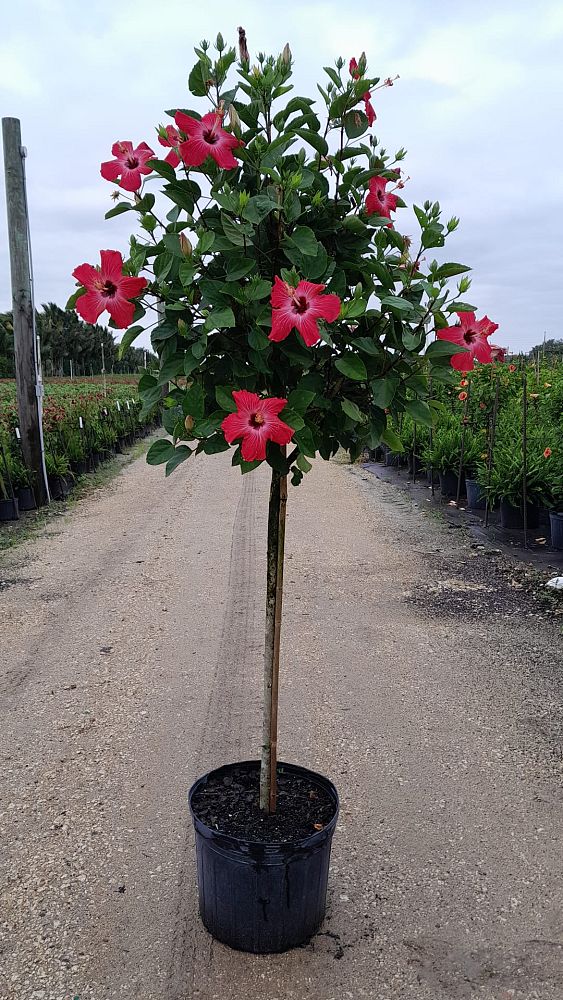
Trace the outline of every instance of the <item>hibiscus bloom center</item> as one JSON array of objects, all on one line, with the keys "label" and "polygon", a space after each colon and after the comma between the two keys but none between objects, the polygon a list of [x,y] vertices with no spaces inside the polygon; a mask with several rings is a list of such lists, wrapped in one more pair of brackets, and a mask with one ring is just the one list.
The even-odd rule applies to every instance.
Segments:
[{"label": "hibiscus bloom center", "polygon": [[378,190],[377,192],[377,196],[380,202],[383,203],[385,198],[385,194],[382,190]]},{"label": "hibiscus bloom center", "polygon": [[101,292],[104,297],[110,298],[114,297],[117,291],[117,287],[114,283],[107,279],[101,287]]},{"label": "hibiscus bloom center", "polygon": [[305,297],[301,295],[302,296],[293,296],[293,311],[299,314],[304,314],[309,307],[309,303]]},{"label": "hibiscus bloom center", "polygon": [[126,166],[130,169],[134,169],[139,166],[139,159],[133,156],[129,156],[126,161]]},{"label": "hibiscus bloom center", "polygon": [[249,422],[250,426],[255,428],[259,428],[263,426],[265,419],[263,415],[259,410],[255,413],[251,414]]},{"label": "hibiscus bloom center", "polygon": [[209,129],[203,132],[203,138],[206,143],[213,145],[219,141],[217,136],[215,133],[214,129]]},{"label": "hibiscus bloom center", "polygon": [[467,344],[471,344],[479,337],[476,331],[471,329],[467,329],[469,330],[464,331],[463,338]]}]

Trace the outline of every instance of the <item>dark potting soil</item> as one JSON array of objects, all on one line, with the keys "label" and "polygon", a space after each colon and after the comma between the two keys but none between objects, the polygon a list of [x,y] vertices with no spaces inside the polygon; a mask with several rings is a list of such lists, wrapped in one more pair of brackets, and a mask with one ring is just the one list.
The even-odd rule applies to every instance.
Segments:
[{"label": "dark potting soil", "polygon": [[334,816],[334,801],[327,791],[302,775],[278,770],[278,792],[276,813],[272,815],[264,814],[259,808],[259,771],[237,770],[235,764],[228,775],[214,775],[193,795],[192,806],[195,814],[204,824],[225,834],[241,837],[247,840],[262,843],[282,843],[301,840],[324,828]]}]

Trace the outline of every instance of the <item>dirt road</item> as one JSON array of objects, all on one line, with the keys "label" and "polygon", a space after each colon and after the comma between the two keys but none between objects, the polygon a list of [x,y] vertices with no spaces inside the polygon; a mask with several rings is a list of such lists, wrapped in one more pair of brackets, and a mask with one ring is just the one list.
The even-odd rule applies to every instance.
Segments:
[{"label": "dirt road", "polygon": [[185,794],[194,777],[220,762],[256,755],[259,742],[267,472],[240,477],[223,455],[184,466],[167,481],[141,459],[69,514],[59,533],[14,550],[0,571],[0,713],[0,997],[4,1000],[240,1000],[405,1000],[456,1000],[475,996],[487,1000],[559,1000],[563,994],[562,652],[560,632],[499,560],[413,505],[400,492],[357,469],[321,463],[290,496],[282,673],[281,756],[321,770],[336,782],[343,802],[334,846],[328,919],[322,933],[308,947],[280,956],[256,957],[232,952],[211,940],[197,919],[193,846]]}]

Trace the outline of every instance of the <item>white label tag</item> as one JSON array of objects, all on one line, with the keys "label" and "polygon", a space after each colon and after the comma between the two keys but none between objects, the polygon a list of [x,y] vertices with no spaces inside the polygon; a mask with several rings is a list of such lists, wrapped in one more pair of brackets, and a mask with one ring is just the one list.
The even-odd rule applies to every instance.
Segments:
[{"label": "white label tag", "polygon": [[120,403],[118,399],[116,402],[116,407],[119,412],[121,409]]},{"label": "white label tag", "polygon": [[126,404],[128,411],[130,407],[129,400],[126,400]]},{"label": "white label tag", "polygon": [[82,416],[79,416],[79,428],[82,429],[83,429],[83,420]]},{"label": "white label tag", "polygon": [[104,415],[108,416],[108,412],[107,408],[104,407],[103,410]]},{"label": "white label tag", "polygon": [[17,425],[15,428],[16,439],[21,440],[21,436],[19,427]]}]

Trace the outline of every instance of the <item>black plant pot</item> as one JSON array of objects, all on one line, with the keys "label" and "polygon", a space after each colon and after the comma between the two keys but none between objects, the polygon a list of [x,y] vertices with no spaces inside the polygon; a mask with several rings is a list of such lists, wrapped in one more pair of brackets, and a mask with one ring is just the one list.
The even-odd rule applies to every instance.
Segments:
[{"label": "black plant pot", "polygon": [[190,789],[189,802],[195,829],[200,914],[204,924],[213,937],[234,949],[260,954],[282,952],[306,943],[320,928],[325,914],[327,885],[332,837],[338,817],[338,795],[332,783],[322,776],[295,765],[278,764],[278,772],[303,778],[329,795],[334,804],[334,814],[323,829],[299,841],[280,843],[260,843],[224,833],[205,824],[195,814],[193,805],[194,795],[212,776],[229,777],[234,768],[259,773],[259,761],[248,761],[222,767],[200,778]]},{"label": "black plant pot", "polygon": [[19,509],[21,511],[28,511],[36,509],[36,504],[33,490],[29,487],[21,487],[16,490]]},{"label": "black plant pot", "polygon": [[481,510],[486,508],[486,498],[482,491],[482,488],[476,480],[466,479],[467,501],[468,507],[474,510]]},{"label": "black plant pot", "polygon": [[[505,499],[501,499],[500,504],[500,515],[501,527],[507,529],[523,529],[524,525],[523,510],[522,505],[515,507]],[[531,529],[537,529],[539,525],[539,506],[527,503],[526,514],[527,512],[527,527]]]},{"label": "black plant pot", "polygon": [[414,463],[412,453],[409,453],[408,460],[408,472],[412,475],[414,470],[414,476],[416,477],[422,475],[426,472],[426,467],[422,461],[418,456],[414,456]]},{"label": "black plant pot", "polygon": [[58,500],[63,498],[63,490],[62,477],[56,474],[49,474],[48,477],[49,492],[52,500]]},{"label": "black plant pot", "polygon": [[427,469],[426,476],[428,485],[430,486],[439,484],[439,473],[434,469]]},{"label": "black plant pot", "polygon": [[551,544],[554,549],[559,550],[563,550],[563,512],[550,512]]},{"label": "black plant pot", "polygon": [[401,464],[401,455],[398,453],[394,453],[390,451],[386,451],[385,456],[385,466],[390,467],[399,467]]},{"label": "black plant pot", "polygon": [[10,521],[19,519],[19,507],[17,498],[10,498],[8,499],[0,499],[0,521]]},{"label": "black plant pot", "polygon": [[[439,480],[442,496],[447,499],[456,499],[458,487],[458,472],[449,471],[447,472],[439,472]],[[460,497],[464,497],[466,493],[465,473],[462,473],[460,492]]]}]

